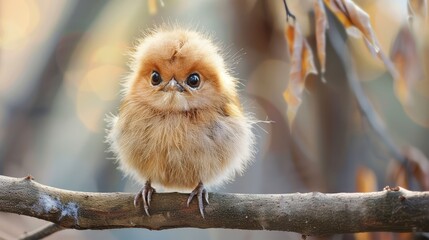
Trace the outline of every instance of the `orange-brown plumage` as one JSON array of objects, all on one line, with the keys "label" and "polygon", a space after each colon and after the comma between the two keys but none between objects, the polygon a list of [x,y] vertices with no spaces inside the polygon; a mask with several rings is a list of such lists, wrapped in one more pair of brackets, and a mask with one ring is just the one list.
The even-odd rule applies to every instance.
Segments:
[{"label": "orange-brown plumage", "polygon": [[[168,189],[181,190],[191,190],[203,184],[207,186],[218,185],[230,179],[237,173],[241,173],[251,158],[252,153],[253,135],[251,131],[251,122],[241,107],[236,90],[236,81],[228,71],[217,47],[206,37],[196,32],[177,28],[158,29],[141,40],[133,56],[131,71],[124,84],[123,97],[118,116],[111,119],[111,127],[108,137],[112,150],[117,154],[121,169],[126,173],[140,181],[163,186]],[[147,200],[143,193],[143,201]]]}]

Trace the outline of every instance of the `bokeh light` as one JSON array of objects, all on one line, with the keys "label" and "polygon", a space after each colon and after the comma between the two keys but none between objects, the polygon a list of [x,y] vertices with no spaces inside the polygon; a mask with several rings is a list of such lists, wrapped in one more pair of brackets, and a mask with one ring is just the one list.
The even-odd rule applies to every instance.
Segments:
[{"label": "bokeh light", "polygon": [[103,130],[103,125],[100,119],[103,119],[106,113],[104,107],[107,104],[104,102],[115,100],[119,95],[119,82],[125,72],[123,68],[115,66],[104,65],[93,69],[87,72],[80,83],[78,88],[76,105],[79,118],[90,131],[99,131]]},{"label": "bokeh light", "polygon": [[29,41],[32,34],[37,34],[35,32],[37,28],[40,28],[40,12],[38,7],[38,3],[34,0],[16,0],[12,1],[2,1],[0,11],[1,18],[0,31],[0,49],[12,49],[18,47],[22,45],[24,41]]}]

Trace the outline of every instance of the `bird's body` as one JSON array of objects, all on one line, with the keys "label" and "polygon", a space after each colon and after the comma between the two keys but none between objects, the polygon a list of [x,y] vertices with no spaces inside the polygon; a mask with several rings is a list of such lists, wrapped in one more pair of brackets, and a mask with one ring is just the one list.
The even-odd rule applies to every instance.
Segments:
[{"label": "bird's body", "polygon": [[241,171],[245,163],[240,162],[240,154],[245,150],[243,144],[247,129],[239,120],[243,116],[222,116],[217,113],[200,113],[196,110],[183,113],[163,113],[143,106],[139,107],[125,101],[120,112],[128,117],[118,119],[115,125],[121,133],[117,134],[121,150],[120,157],[121,168],[126,172],[140,179],[150,180],[155,184],[159,184],[166,188],[178,190],[192,190],[201,181],[208,185],[217,185],[231,177],[235,171]]},{"label": "bird's body", "polygon": [[111,119],[111,127],[108,137],[112,149],[118,156],[120,168],[139,181],[147,183],[142,193],[143,201],[147,201],[144,190],[151,190],[151,183],[175,190],[196,190],[200,186],[199,192],[204,190],[203,185],[210,186],[218,185],[230,179],[237,173],[241,173],[251,158],[252,153],[253,135],[249,118],[244,114],[236,92],[236,80],[230,75],[218,50],[207,38],[196,32],[174,28],[167,30],[159,29],[146,37],[141,41],[133,57],[132,70],[125,83],[124,94],[118,116]]}]

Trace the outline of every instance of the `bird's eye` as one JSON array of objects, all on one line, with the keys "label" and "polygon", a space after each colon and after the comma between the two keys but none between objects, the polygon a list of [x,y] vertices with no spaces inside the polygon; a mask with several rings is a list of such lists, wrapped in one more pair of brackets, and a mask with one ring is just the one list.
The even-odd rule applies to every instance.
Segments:
[{"label": "bird's eye", "polygon": [[194,74],[189,75],[186,81],[186,84],[191,87],[194,88],[198,88],[200,84],[201,80],[200,82],[200,76],[196,73],[192,73]]},{"label": "bird's eye", "polygon": [[162,81],[162,79],[160,75],[157,71],[153,71],[151,75],[151,82],[153,86],[155,86],[159,85]]}]

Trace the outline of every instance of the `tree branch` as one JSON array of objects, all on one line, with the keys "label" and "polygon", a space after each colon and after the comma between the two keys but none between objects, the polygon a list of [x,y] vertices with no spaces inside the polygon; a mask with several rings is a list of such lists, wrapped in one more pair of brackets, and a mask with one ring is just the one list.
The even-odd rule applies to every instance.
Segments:
[{"label": "tree branch", "polygon": [[387,188],[383,191],[368,193],[347,193],[325,194],[321,193],[267,194],[244,194],[210,193],[210,205],[206,205],[206,218],[202,219],[196,203],[192,203],[189,209],[186,205],[187,194],[171,193],[154,193],[151,209],[151,217],[145,216],[143,208],[135,208],[133,204],[134,194],[126,193],[96,193],[68,191],[43,185],[34,181],[29,177],[22,179],[0,176],[0,211],[20,214],[42,219],[55,223],[62,228],[83,229],[144,228],[155,230],[190,227],[197,228],[220,228],[262,230],[273,230],[297,232],[307,235],[319,235],[375,231],[407,232],[414,231],[429,231],[429,192],[414,192],[399,188]]},{"label": "tree branch", "polygon": [[327,33],[333,47],[336,53],[341,60],[347,77],[346,79],[355,98],[359,109],[361,113],[368,121],[369,125],[378,137],[384,144],[391,155],[402,164],[406,164],[406,159],[403,155],[398,147],[396,146],[388,132],[380,120],[381,119],[377,113],[363,90],[357,75],[356,71],[353,66],[352,57],[344,39],[338,29],[338,24],[335,24],[333,15],[330,13],[328,18],[330,27]]},{"label": "tree branch", "polygon": [[60,226],[57,224],[50,224],[45,226],[44,226],[31,232],[25,233],[21,240],[34,240],[41,239],[50,235],[56,232],[63,230],[64,228]]}]

